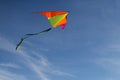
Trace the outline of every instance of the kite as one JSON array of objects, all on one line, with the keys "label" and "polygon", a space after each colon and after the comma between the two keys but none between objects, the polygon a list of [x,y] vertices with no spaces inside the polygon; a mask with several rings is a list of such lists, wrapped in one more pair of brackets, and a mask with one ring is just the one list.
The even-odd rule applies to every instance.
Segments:
[{"label": "kite", "polygon": [[16,49],[17,51],[20,46],[21,46],[25,39],[26,39],[32,36],[42,34],[48,32],[53,28],[55,28],[59,26],[63,27],[62,28],[63,31],[65,27],[67,22],[67,16],[69,12],[67,11],[47,11],[45,12],[37,12],[38,14],[42,14],[43,15],[49,20],[51,27],[47,29],[37,33],[30,34],[26,34],[25,37],[21,38],[20,42],[17,44]]}]

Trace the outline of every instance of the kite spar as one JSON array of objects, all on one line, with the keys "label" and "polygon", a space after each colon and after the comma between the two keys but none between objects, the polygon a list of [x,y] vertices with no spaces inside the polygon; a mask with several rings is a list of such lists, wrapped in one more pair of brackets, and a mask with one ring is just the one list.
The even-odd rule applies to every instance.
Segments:
[{"label": "kite spar", "polygon": [[49,21],[51,25],[51,28],[49,28],[43,31],[37,33],[31,34],[26,34],[25,37],[21,38],[20,42],[17,44],[16,49],[17,51],[20,46],[21,46],[25,39],[26,39],[32,36],[42,34],[48,32],[53,28],[55,28],[59,26],[63,27],[62,28],[63,31],[65,27],[67,22],[67,18],[68,12],[66,11],[48,11],[46,12],[38,12],[38,14],[41,14],[45,16]]}]

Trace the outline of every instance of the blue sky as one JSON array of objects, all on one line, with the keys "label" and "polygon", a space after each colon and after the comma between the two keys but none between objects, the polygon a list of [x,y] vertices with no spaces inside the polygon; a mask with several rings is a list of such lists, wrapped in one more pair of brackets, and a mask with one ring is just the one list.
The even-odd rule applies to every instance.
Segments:
[{"label": "blue sky", "polygon": [[[0,80],[120,80],[120,53],[120,21],[120,15],[119,17],[120,11],[120,1],[118,0],[75,0],[57,0],[59,1],[53,0],[19,0],[21,1],[15,0],[1,0],[0,3]],[[38,32],[48,28],[50,25],[47,19],[42,15],[35,14],[35,12],[44,11],[51,11],[49,10],[55,11],[53,10],[58,10],[69,11],[68,20],[67,24],[64,31],[61,30],[61,27],[58,27],[43,35],[35,36],[30,38],[25,41],[22,47],[19,51],[15,51],[16,43],[17,45],[20,39],[24,34]]]}]

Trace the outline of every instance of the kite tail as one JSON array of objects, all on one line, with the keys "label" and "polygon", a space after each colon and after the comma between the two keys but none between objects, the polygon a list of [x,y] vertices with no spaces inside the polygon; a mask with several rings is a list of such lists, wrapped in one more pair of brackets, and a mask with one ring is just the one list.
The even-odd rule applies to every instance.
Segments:
[{"label": "kite tail", "polygon": [[40,32],[32,34],[26,34],[25,37],[21,38],[20,42],[17,44],[16,49],[17,51],[23,43],[25,39],[26,39],[32,36],[42,34],[50,31],[52,28],[50,28],[45,30],[44,30]]},{"label": "kite tail", "polygon": [[26,36],[30,36],[37,35],[43,33],[45,33],[51,30],[53,28],[49,28],[49,29],[44,30],[40,32],[32,34],[26,34]]},{"label": "kite tail", "polygon": [[23,37],[25,38],[21,38],[20,42],[17,44],[16,49],[17,51],[19,49],[25,39],[29,37]]}]

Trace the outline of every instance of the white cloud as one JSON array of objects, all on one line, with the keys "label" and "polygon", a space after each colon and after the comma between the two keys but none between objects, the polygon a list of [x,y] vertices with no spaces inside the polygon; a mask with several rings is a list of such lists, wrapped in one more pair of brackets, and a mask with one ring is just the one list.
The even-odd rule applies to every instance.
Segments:
[{"label": "white cloud", "polygon": [[50,66],[50,64],[47,59],[46,59],[42,56],[40,56],[41,61],[40,59],[41,66],[42,64],[45,68],[46,67]]},{"label": "white cloud", "polygon": [[97,64],[98,64],[107,69],[112,71],[119,72],[120,74],[120,59],[110,58],[100,58],[99,60],[98,58]]},{"label": "white cloud", "polygon": [[7,71],[3,70],[5,71],[1,70],[0,71],[0,80],[28,80],[25,76],[18,74],[16,74],[12,72]]},{"label": "white cloud", "polygon": [[54,73],[52,74],[61,75],[59,76],[64,76],[75,77],[75,76],[69,73],[67,73],[62,71],[56,70],[51,71]]},{"label": "white cloud", "polygon": [[21,67],[15,64],[9,63],[0,63],[0,66],[4,67],[15,68],[21,68]]},{"label": "white cloud", "polygon": [[96,49],[95,52],[98,53],[99,57],[98,57],[94,60],[96,64],[102,68],[110,74],[108,75],[113,75],[111,76],[106,78],[105,80],[119,80],[120,78],[117,76],[120,75],[120,57],[119,59],[120,55],[119,52],[120,54],[120,43],[116,44],[118,42],[114,42],[112,43],[107,44],[107,43],[103,45],[103,46]]},{"label": "white cloud", "polygon": [[[0,43],[1,45],[0,45],[0,49],[4,50],[12,53],[19,53],[18,55],[19,55],[19,57],[21,57],[21,59],[24,59],[25,60],[24,63],[26,63],[26,65],[38,75],[38,77],[40,77],[41,80],[49,80],[49,78],[47,77],[47,75],[44,74],[41,70],[38,64],[35,64],[36,62],[34,61],[35,59],[28,55],[27,52],[21,50],[17,52],[15,51],[15,45],[10,42],[8,40],[0,36]],[[1,66],[7,66],[8,67],[9,66],[10,67],[11,66],[11,67],[15,67],[15,65],[11,65],[11,64],[1,64]],[[44,61],[42,61],[42,65]],[[38,62],[40,62],[40,60]],[[21,80],[23,80],[22,78]],[[45,63],[44,64],[45,65]],[[17,67],[17,66],[16,66]],[[8,77],[7,77],[8,78]],[[9,79],[8,79],[9,80]]]},{"label": "white cloud", "polygon": [[[23,61],[23,64],[26,66],[36,74],[37,74],[37,75],[40,79],[41,80],[52,80],[48,77],[50,76],[46,73],[57,75],[59,75],[72,77],[74,76],[68,73],[65,73],[65,72],[58,70],[54,70],[56,69],[52,68],[50,62],[44,57],[40,55],[36,52],[34,55],[38,57],[37,58],[29,55],[33,53],[30,53],[26,52],[27,50],[26,48],[26,51],[23,50],[15,51],[15,45],[5,38],[0,36],[0,42],[1,46],[0,44],[0,49],[13,53],[16,53],[20,59],[23,59],[20,61]],[[15,67],[13,68],[17,67],[16,68],[19,66],[12,64],[7,64],[1,63],[3,64],[0,64],[1,66],[8,67]],[[9,77],[4,78],[6,77],[4,76],[5,77],[1,76],[1,77],[5,79],[2,80],[11,80],[11,78]],[[52,66],[54,66],[53,64]],[[1,74],[3,74],[2,72]],[[23,80],[22,78],[21,80]]]},{"label": "white cloud", "polygon": [[38,78],[39,76],[41,80],[51,80],[47,77],[46,73],[45,75],[43,71],[42,70],[40,62],[39,64],[40,60],[37,60],[37,61],[32,57],[28,55],[25,54],[23,55],[26,60],[26,65],[38,75]]}]

